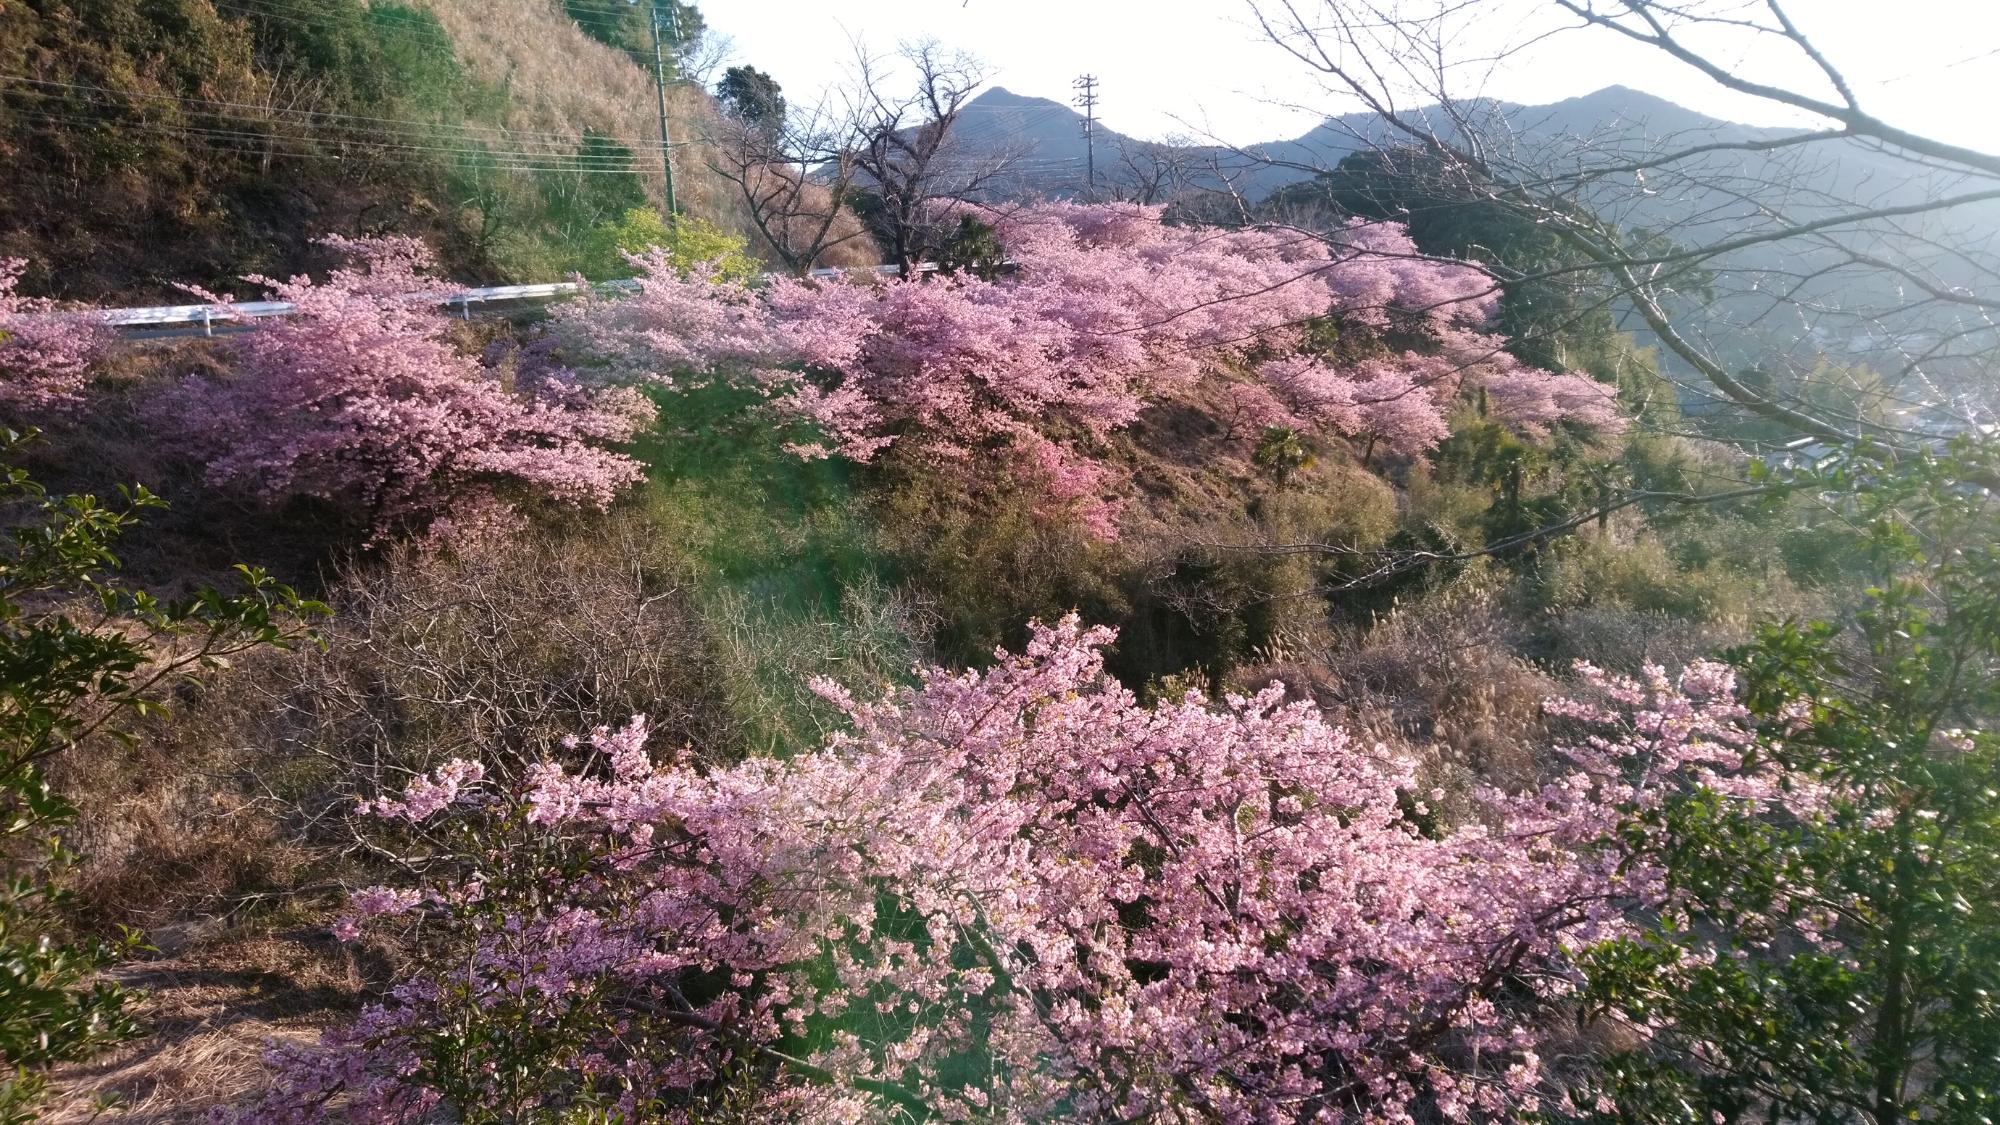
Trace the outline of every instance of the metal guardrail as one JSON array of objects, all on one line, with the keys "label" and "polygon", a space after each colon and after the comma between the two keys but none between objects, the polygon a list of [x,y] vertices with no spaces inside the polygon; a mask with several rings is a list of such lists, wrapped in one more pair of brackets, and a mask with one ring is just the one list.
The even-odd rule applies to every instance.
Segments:
[{"label": "metal guardrail", "polygon": [[[91,318],[115,328],[130,338],[153,338],[184,335],[211,335],[242,330],[257,320],[289,315],[297,311],[294,303],[283,301],[242,302],[126,308],[59,314]],[[599,283],[559,282],[465,289],[442,296],[438,304],[468,320],[477,308],[553,300],[582,293],[587,286],[622,292],[638,292],[639,279],[622,279]],[[811,277],[839,277],[855,271],[829,268],[813,270]],[[872,267],[876,275],[894,275],[900,271],[893,265]],[[933,272],[938,267],[932,262],[917,266],[919,272]],[[790,275],[764,274],[765,279]]]}]

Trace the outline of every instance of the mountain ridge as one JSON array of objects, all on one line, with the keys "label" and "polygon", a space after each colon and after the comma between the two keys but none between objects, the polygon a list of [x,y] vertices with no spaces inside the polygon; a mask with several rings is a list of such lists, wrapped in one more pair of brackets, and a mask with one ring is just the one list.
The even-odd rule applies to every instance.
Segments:
[{"label": "mountain ridge", "polygon": [[[1176,156],[1184,163],[1215,166],[1238,176],[1237,187],[1253,199],[1310,175],[1301,165],[1333,166],[1340,158],[1376,138],[1393,144],[1386,125],[1369,112],[1332,115],[1299,135],[1238,146],[1140,139],[1097,123],[1099,183],[1119,184],[1116,173],[1129,156]],[[1026,171],[1012,178],[1011,188],[1056,196],[1086,193],[1088,155],[1082,133],[1085,116],[1063,102],[995,85],[968,102],[960,119],[960,140],[982,155],[997,155],[1002,145],[1023,147],[1016,160]],[[1660,137],[1693,131],[1750,136],[1782,132],[1708,116],[1646,90],[1615,84],[1580,95],[1538,105],[1483,98],[1466,104],[1472,112],[1535,134],[1580,134],[1578,126],[1639,129]]]}]

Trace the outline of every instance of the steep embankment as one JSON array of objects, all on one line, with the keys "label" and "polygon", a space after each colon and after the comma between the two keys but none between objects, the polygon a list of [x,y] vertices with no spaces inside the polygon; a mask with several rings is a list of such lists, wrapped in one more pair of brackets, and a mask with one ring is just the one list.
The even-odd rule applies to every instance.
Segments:
[{"label": "steep embankment", "polygon": [[[652,78],[626,54],[588,37],[550,0],[313,0],[36,0],[0,7],[0,157],[9,171],[0,202],[0,255],[30,259],[26,290],[65,298],[117,302],[172,298],[178,281],[235,289],[246,272],[285,274],[323,264],[310,240],[321,233],[413,233],[435,244],[453,277],[474,283],[538,279],[577,268],[594,232],[632,206],[659,205],[662,174]],[[696,143],[676,150],[682,209],[738,231],[746,225]],[[698,142],[713,132],[716,109],[699,87],[684,83],[669,90],[675,140]]]},{"label": "steep embankment", "polygon": [[[663,179],[655,86],[651,75],[620,50],[590,37],[550,0],[417,0],[440,23],[471,80],[500,95],[491,111],[493,123],[528,141],[602,134],[632,152],[631,166],[644,184],[644,198],[657,206],[662,198]],[[741,228],[740,207],[709,170],[703,139],[713,135],[717,119],[715,104],[698,85],[677,81],[667,91],[669,123],[676,145],[677,198],[681,208],[731,230]]]}]

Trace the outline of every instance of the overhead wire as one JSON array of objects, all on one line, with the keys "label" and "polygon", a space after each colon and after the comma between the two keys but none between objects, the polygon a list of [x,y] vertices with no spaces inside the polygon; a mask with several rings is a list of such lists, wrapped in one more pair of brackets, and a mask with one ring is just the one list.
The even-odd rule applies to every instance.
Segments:
[{"label": "overhead wire", "polygon": [[[245,111],[307,121],[323,121],[359,131],[383,133],[422,133],[432,130],[463,133],[469,139],[484,139],[484,134],[495,134],[521,143],[574,146],[580,140],[576,135],[559,132],[521,130],[495,125],[414,122],[406,118],[380,118],[322,110],[279,107],[150,91],[122,91],[86,83],[64,82],[0,72],[0,83],[16,83],[49,90],[60,89],[116,98],[174,102],[181,105]],[[638,146],[658,150],[660,141],[641,139]],[[262,121],[264,117],[251,117],[244,120]]]},{"label": "overhead wire", "polygon": [[[122,118],[129,125],[193,137],[255,141],[260,147],[333,145],[380,152],[494,161],[525,170],[631,172],[649,172],[656,166],[633,153],[583,152],[575,140],[565,147],[519,148],[483,143],[476,135],[432,139],[421,127],[407,131],[310,128],[312,123],[294,118],[268,118],[212,112],[194,103],[189,121],[166,121],[147,116],[145,108],[123,104],[122,100],[85,93],[83,105],[52,91],[0,88],[0,98],[41,99],[43,104],[21,108],[22,114],[43,120],[98,121]],[[335,156],[315,150],[294,155]],[[240,125],[260,126],[256,129],[232,128]]]},{"label": "overhead wire", "polygon": [[[325,139],[223,129],[142,119],[123,123],[130,126],[222,145],[233,145],[250,155],[264,154],[294,158],[340,161],[350,157],[340,152],[324,150]],[[483,150],[460,155],[494,157],[487,167],[511,171],[635,174],[652,170],[650,165],[591,165],[574,159],[542,158],[532,160],[506,159],[506,154]],[[340,146],[376,154],[399,154],[412,159],[418,155],[437,157],[441,150],[351,140],[338,142]],[[81,115],[49,110],[25,110],[20,115],[28,119],[67,124],[87,123],[93,119]]]},{"label": "overhead wire", "polygon": [[[0,73],[0,96],[34,98],[60,104],[60,109],[45,105],[31,117],[42,121],[88,120],[77,111],[94,110],[100,119],[114,118],[121,109],[136,115],[128,123],[159,132],[295,158],[342,159],[342,154],[319,151],[318,145],[330,144],[377,153],[393,153],[485,161],[495,170],[627,174],[649,173],[662,142],[643,138],[605,138],[626,149],[626,153],[590,153],[577,150],[583,139],[568,134],[491,125],[428,122],[147,91],[116,90],[91,84]],[[961,139],[976,144],[1027,131],[1070,110],[1052,104],[1015,121],[982,120],[961,131]],[[1051,173],[1083,165],[1085,157],[1080,156],[1026,156],[1007,161],[1007,171]],[[214,124],[161,121],[144,115],[141,103],[171,104],[195,115],[216,119]],[[947,173],[979,170],[987,163],[960,156],[938,165]],[[259,3],[278,10],[305,11],[280,0],[217,0],[222,7]],[[310,128],[306,136],[287,132]],[[307,23],[298,17],[272,16]]]}]

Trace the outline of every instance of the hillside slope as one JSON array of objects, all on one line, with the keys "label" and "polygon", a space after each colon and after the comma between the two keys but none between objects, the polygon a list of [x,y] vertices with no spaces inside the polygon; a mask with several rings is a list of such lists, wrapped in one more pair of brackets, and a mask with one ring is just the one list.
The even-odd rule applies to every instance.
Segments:
[{"label": "hillside slope", "polygon": [[[518,134],[581,138],[587,130],[607,136],[634,151],[633,163],[644,182],[646,197],[657,205],[663,186],[655,87],[651,76],[622,52],[589,36],[549,0],[416,0],[436,16],[471,79],[502,95],[494,110],[494,123]],[[669,125],[681,147],[676,156],[678,202],[683,209],[725,225],[732,202],[707,168],[701,138],[711,133],[716,110],[711,99],[696,86],[678,82],[668,88]]]},{"label": "hillside slope", "polygon": [[[452,277],[472,284],[546,279],[578,268],[591,233],[632,206],[661,206],[663,177],[652,80],[630,57],[587,36],[551,0],[34,0],[0,7],[0,157],[8,167],[8,190],[0,194],[0,256],[30,260],[24,290],[67,299],[122,303],[176,299],[178,281],[242,293],[244,273],[289,274],[325,264],[311,240],[322,234],[409,233],[432,242]],[[681,209],[730,230],[745,231],[739,205],[709,171],[699,139],[712,133],[716,109],[700,87],[678,83],[668,94],[676,145],[677,187]]]}]

